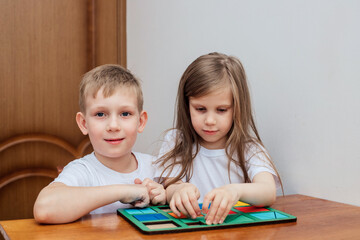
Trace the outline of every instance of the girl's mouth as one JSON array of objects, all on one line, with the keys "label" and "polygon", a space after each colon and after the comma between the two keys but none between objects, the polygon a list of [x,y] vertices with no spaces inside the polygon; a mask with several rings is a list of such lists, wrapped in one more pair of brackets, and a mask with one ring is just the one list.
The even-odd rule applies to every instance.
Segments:
[{"label": "girl's mouth", "polygon": [[205,134],[209,135],[213,135],[217,133],[218,132],[214,130],[210,131],[212,130],[203,130]]}]

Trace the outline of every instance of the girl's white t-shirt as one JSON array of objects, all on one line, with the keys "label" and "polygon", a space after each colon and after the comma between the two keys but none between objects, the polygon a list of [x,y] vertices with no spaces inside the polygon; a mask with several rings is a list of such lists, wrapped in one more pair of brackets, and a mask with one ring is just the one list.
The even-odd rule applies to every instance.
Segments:
[{"label": "girl's white t-shirt", "polygon": [[[202,202],[205,195],[213,189],[232,183],[245,183],[243,173],[240,167],[231,162],[230,167],[230,178],[229,180],[228,159],[226,155],[225,149],[210,150],[200,146],[199,151],[194,160],[193,165],[193,174],[189,182],[197,186],[200,192],[200,197],[197,202]],[[252,146],[246,155],[246,167],[248,175],[251,181],[259,172],[269,172],[273,175],[278,188],[279,186],[279,179],[271,165],[266,157],[267,151],[261,147],[261,152],[259,147]],[[174,145],[174,141],[176,130],[172,130],[167,133],[159,153],[159,157],[171,150]],[[177,176],[181,169],[181,165],[176,165],[168,177],[173,177]],[[156,170],[155,177],[158,178],[164,169],[159,166]],[[194,152],[196,150],[194,145],[193,150]],[[163,177],[167,175],[166,171]],[[185,182],[187,179],[181,179]]]}]

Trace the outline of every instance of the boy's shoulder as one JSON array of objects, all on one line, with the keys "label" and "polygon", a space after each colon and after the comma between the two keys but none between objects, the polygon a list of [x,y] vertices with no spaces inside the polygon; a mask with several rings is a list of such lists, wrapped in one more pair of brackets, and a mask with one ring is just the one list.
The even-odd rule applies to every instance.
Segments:
[{"label": "boy's shoulder", "polygon": [[137,160],[138,164],[138,175],[137,177],[141,179],[146,178],[148,178],[153,179],[155,172],[156,167],[155,164],[154,164],[157,158],[154,156],[149,154],[137,152],[133,152]]},{"label": "boy's shoulder", "polygon": [[149,154],[138,152],[133,152],[133,153],[138,161],[145,162],[152,162],[156,160],[156,156],[151,155]]},{"label": "boy's shoulder", "polygon": [[95,155],[93,151],[92,153],[90,153],[80,158],[72,160],[68,165],[93,165],[97,160],[96,156]]}]

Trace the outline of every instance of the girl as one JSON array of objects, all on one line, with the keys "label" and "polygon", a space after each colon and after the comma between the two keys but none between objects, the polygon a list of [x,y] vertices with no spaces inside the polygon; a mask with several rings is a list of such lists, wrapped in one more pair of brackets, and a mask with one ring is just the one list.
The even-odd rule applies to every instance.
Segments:
[{"label": "girl", "polygon": [[[232,206],[239,200],[244,201],[256,206],[267,206],[273,204],[276,198],[276,185],[282,185],[279,176],[259,136],[252,113],[249,91],[243,66],[237,58],[218,53],[211,53],[199,57],[187,68],[180,80],[177,97],[177,105],[176,128],[168,132],[160,151],[160,157],[158,161],[160,171],[158,175],[167,188],[167,200],[173,212],[180,217],[180,212],[195,218],[202,213],[206,215],[206,224],[215,224],[223,222]],[[203,202],[201,211],[198,202]]]}]

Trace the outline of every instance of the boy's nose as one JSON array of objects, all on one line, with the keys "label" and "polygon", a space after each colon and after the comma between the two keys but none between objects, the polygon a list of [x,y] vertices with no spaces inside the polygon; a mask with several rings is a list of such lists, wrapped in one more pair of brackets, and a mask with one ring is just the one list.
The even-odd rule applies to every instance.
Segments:
[{"label": "boy's nose", "polygon": [[120,125],[116,117],[111,117],[113,118],[110,118],[108,123],[107,126],[107,131],[119,131],[120,129]]}]

